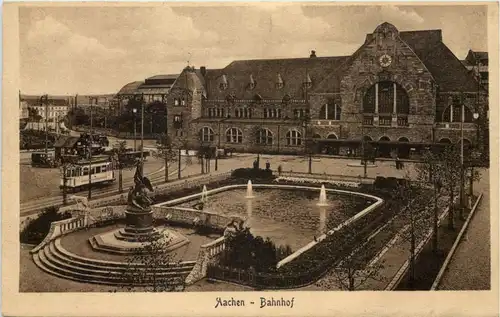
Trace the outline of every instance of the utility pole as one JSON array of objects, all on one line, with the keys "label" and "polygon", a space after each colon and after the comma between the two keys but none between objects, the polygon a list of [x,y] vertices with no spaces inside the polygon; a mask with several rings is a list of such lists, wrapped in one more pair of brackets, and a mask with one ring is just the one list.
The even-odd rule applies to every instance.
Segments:
[{"label": "utility pole", "polygon": [[90,135],[89,133],[90,138],[88,146],[89,152],[89,175],[88,200],[90,200],[92,196],[92,148],[93,138],[92,134],[93,124],[93,108],[92,97],[89,97],[90,107]]},{"label": "utility pole", "polygon": [[460,218],[464,220],[464,210],[465,206],[464,199],[464,149],[464,133],[463,129],[464,119],[464,109],[465,105],[461,101],[461,129],[460,127],[461,133],[461,151],[460,158],[461,162],[460,179],[460,203],[461,207],[460,210]]}]

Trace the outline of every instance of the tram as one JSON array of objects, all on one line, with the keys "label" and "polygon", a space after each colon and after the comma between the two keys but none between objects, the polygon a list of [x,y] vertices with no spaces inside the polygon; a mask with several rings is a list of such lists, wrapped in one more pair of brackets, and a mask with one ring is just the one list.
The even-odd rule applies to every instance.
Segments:
[{"label": "tram", "polygon": [[90,167],[91,181],[91,186],[110,185],[116,180],[114,175],[113,164],[108,156],[93,157],[90,162],[88,159],[81,160],[68,166],[64,172],[66,177],[62,176],[61,175],[60,186],[61,191],[65,185],[67,190],[75,192],[89,187],[89,169]]}]

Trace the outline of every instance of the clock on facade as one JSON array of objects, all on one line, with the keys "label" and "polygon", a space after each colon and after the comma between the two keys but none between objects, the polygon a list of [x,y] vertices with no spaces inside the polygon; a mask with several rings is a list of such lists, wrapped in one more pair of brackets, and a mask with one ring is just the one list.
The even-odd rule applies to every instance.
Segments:
[{"label": "clock on facade", "polygon": [[386,67],[390,66],[392,62],[392,58],[389,55],[385,54],[379,58],[379,62],[382,67]]}]

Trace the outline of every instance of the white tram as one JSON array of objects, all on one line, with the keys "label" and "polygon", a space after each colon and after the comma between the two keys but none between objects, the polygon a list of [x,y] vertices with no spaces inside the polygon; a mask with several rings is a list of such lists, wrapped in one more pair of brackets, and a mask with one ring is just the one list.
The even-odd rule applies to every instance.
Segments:
[{"label": "white tram", "polygon": [[[67,167],[65,172],[66,176],[66,188],[71,191],[76,191],[88,187],[89,183],[89,168],[90,166],[91,180],[91,186],[98,185],[110,184],[115,181],[115,177],[113,168],[113,164],[107,156],[102,156],[100,157],[93,157],[90,163],[88,159],[87,159],[76,162]],[[65,179],[61,175],[60,188],[63,189]]]}]

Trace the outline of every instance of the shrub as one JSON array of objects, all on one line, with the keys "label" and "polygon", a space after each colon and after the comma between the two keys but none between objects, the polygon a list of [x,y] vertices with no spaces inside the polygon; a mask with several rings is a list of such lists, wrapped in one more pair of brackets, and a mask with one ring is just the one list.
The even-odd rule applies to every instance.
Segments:
[{"label": "shrub", "polygon": [[71,213],[67,212],[63,213],[62,214],[58,212],[58,208],[54,206],[46,208],[40,213],[38,217],[30,221],[26,226],[20,233],[20,239],[21,243],[34,244],[38,244],[44,240],[45,236],[49,233],[50,227],[52,222],[58,221],[70,218],[72,217]]},{"label": "shrub", "polygon": [[253,168],[241,168],[233,171],[231,175],[235,178],[254,179],[273,179],[274,177],[272,171],[272,170],[261,169]]},{"label": "shrub", "polygon": [[250,232],[248,227],[242,230],[237,232],[232,236],[227,237],[226,244],[226,248],[220,261],[220,264],[227,267],[246,270],[251,268],[257,272],[266,272],[275,271],[277,263],[284,258],[292,253],[291,246],[281,246],[277,247],[269,238],[264,239],[260,236],[254,237]]}]

